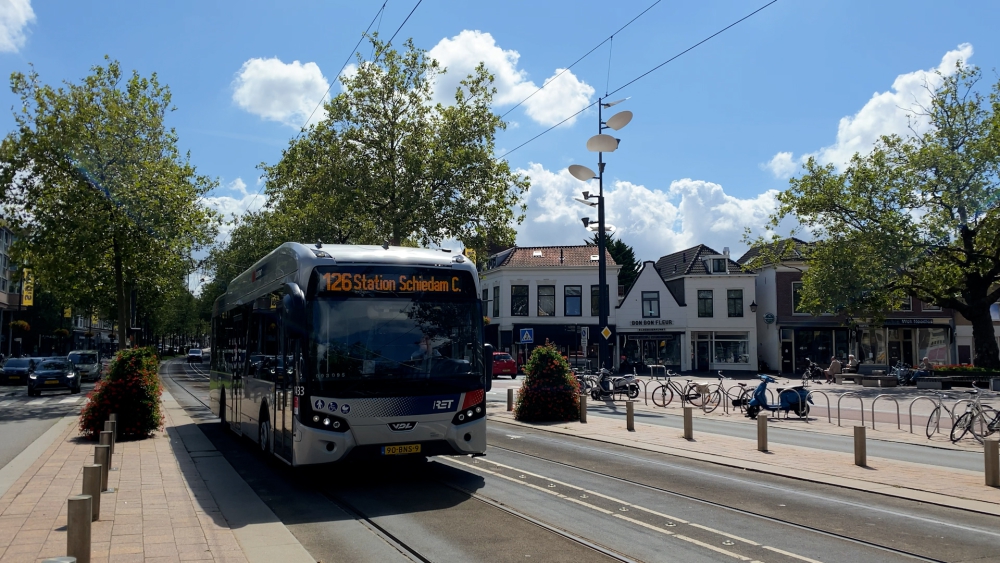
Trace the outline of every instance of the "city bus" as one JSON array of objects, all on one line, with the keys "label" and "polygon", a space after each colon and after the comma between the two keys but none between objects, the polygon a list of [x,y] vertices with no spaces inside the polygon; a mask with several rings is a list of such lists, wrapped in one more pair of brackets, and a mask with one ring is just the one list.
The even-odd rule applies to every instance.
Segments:
[{"label": "city bus", "polygon": [[338,462],[346,459],[423,457],[437,455],[484,455],[486,447],[486,394],[491,385],[493,349],[483,338],[483,313],[476,267],[465,256],[448,251],[398,247],[284,243],[230,282],[226,292],[214,302],[210,362],[210,406],[225,428],[254,440],[262,450],[293,466]]}]

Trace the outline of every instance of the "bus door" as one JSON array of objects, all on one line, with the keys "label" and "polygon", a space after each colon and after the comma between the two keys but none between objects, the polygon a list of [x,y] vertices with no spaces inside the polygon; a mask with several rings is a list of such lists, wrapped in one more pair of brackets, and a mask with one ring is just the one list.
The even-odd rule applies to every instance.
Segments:
[{"label": "bus door", "polygon": [[298,378],[299,357],[298,340],[283,338],[282,355],[276,374],[275,383],[275,396],[272,410],[274,423],[273,438],[275,455],[288,463],[292,463],[293,431],[293,409],[294,391]]},{"label": "bus door", "polygon": [[242,434],[242,400],[244,393],[244,378],[246,371],[246,353],[247,319],[242,310],[236,310],[233,315],[233,335],[230,347],[226,350],[229,357],[225,359],[231,379],[226,400],[227,419],[231,428],[237,435]]},{"label": "bus door", "polygon": [[255,300],[249,324],[247,347],[248,358],[246,376],[243,380],[244,391],[241,406],[244,424],[249,422],[250,428],[243,430],[269,451],[274,427],[273,410],[276,401],[275,382],[279,367],[279,350],[277,300],[268,295]]}]

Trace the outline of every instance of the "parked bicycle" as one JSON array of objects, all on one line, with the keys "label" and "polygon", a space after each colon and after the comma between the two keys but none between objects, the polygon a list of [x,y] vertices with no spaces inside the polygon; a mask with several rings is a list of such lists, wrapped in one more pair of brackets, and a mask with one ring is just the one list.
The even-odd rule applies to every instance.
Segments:
[{"label": "parked bicycle", "polygon": [[668,369],[666,381],[660,384],[652,390],[652,398],[654,405],[661,407],[667,407],[671,402],[675,394],[679,396],[683,403],[687,403],[697,407],[702,407],[706,400],[706,396],[709,391],[705,385],[694,383],[692,379],[687,379],[685,383],[681,384],[673,380],[679,375]]},{"label": "parked bicycle", "polygon": [[940,431],[940,420],[943,414],[947,414],[949,418],[949,424],[953,425],[955,420],[954,412],[948,408],[944,401],[945,396],[938,394],[935,401],[936,405],[932,410],[928,418],[926,429],[926,435],[928,439],[932,438],[934,434]]},{"label": "parked bicycle", "polygon": [[962,439],[967,433],[971,432],[973,436],[980,444],[984,443],[984,438],[1000,429],[1000,412],[987,405],[982,405],[981,401],[982,395],[981,390],[973,384],[974,389],[966,392],[972,395],[972,400],[966,403],[966,411],[955,420],[950,435],[951,441],[955,443]]}]

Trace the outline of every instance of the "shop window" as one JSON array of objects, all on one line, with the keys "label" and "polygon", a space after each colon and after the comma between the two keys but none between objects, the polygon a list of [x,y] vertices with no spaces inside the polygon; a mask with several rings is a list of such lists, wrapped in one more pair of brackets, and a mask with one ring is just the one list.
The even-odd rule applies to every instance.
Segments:
[{"label": "shop window", "polygon": [[564,312],[565,316],[582,316],[582,286],[575,285],[573,286],[564,286]]},{"label": "shop window", "polygon": [[803,284],[802,282],[792,282],[793,310],[793,314],[805,314],[805,312],[801,306],[801,292]]},{"label": "shop window", "polygon": [[926,356],[932,364],[939,365],[945,365],[950,363],[949,344],[949,336],[948,329],[944,328],[921,328],[916,330],[917,334],[917,360],[918,362]]},{"label": "shop window", "polygon": [[493,301],[492,305],[493,311],[493,317],[500,317],[500,286],[494,286],[493,291]]},{"label": "shop window", "polygon": [[555,316],[555,286],[547,285],[545,286],[537,286],[537,316]]},{"label": "shop window", "polygon": [[527,285],[511,285],[511,316],[528,316],[528,307],[529,289]]},{"label": "shop window", "polygon": [[698,290],[697,294],[698,296],[698,317],[713,317],[713,290]]},{"label": "shop window", "polygon": [[743,317],[743,289],[737,289],[735,290],[727,290],[728,317]]},{"label": "shop window", "polygon": [[660,318],[659,297],[659,292],[654,291],[654,292],[641,292],[642,304],[642,314],[643,318]]},{"label": "shop window", "polygon": [[714,363],[749,363],[749,346],[748,333],[715,333],[714,340]]}]

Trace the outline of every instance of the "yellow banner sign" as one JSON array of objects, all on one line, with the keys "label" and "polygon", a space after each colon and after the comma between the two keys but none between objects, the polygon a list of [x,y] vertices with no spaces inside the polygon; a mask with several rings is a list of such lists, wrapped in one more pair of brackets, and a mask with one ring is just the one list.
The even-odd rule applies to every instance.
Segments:
[{"label": "yellow banner sign", "polygon": [[64,311],[64,318],[72,318],[72,308],[65,308]]},{"label": "yellow banner sign", "polygon": [[98,326],[100,321],[99,316],[97,313],[93,313],[91,319],[91,326],[95,327]]},{"label": "yellow banner sign", "polygon": [[22,294],[22,306],[33,306],[34,280],[32,269],[25,269],[23,277]]}]

